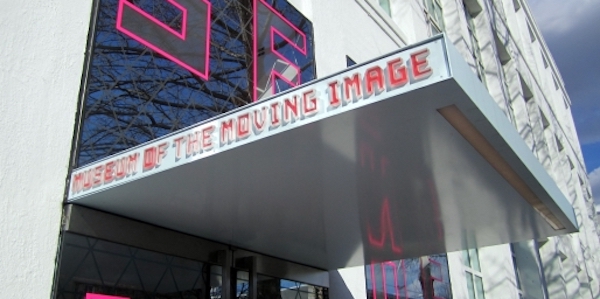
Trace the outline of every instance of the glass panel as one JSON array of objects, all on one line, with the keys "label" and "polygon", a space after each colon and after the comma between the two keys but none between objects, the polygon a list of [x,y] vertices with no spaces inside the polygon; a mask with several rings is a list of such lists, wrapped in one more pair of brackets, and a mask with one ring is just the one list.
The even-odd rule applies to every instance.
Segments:
[{"label": "glass panel", "polygon": [[442,254],[402,260],[379,263],[374,263],[365,267],[367,282],[367,298],[424,298],[451,299],[451,294],[446,254]]},{"label": "glass panel", "polygon": [[469,273],[471,272],[466,272],[467,286],[469,297],[469,299],[476,299],[476,297],[473,282],[473,274]]},{"label": "glass panel", "polygon": [[451,294],[449,274],[448,267],[447,257],[444,253],[444,255],[433,255],[429,257],[432,264],[432,273],[434,293],[434,298],[451,298]]},{"label": "glass panel", "polygon": [[86,293],[90,293],[119,296],[134,299],[156,298],[167,299],[174,298],[201,299],[216,298],[220,297],[221,281],[221,276],[216,268],[201,262],[168,255],[88,237],[65,233],[62,246],[58,274],[58,280],[55,292],[57,299],[77,299],[84,298]]},{"label": "glass panel", "polygon": [[442,8],[440,4],[436,1],[434,1],[434,11],[433,11],[437,25],[439,26],[442,31],[443,31],[444,27],[443,17]]},{"label": "glass panel", "polygon": [[379,0],[379,4],[388,15],[391,15],[390,2],[389,0]]},{"label": "glass panel", "polygon": [[[90,59],[83,95],[81,123],[75,167],[81,166],[223,113],[315,78],[312,24],[285,0],[258,1],[254,12],[253,1],[212,0],[210,20],[207,15],[207,4],[202,1],[185,1],[188,23],[183,25],[182,9],[170,1],[158,0],[100,0],[97,7]],[[179,38],[185,25],[188,33],[185,39]],[[206,43],[208,28],[210,33],[210,43]],[[257,29],[252,25],[256,15]],[[189,48],[198,50],[190,54]],[[266,34],[273,29],[275,34]]]},{"label": "glass panel", "polygon": [[476,290],[477,295],[477,299],[484,299],[484,291],[483,287],[482,278],[478,276],[474,275],[474,279]]},{"label": "glass panel", "polygon": [[[277,297],[276,299],[296,299],[296,298],[300,299],[315,298],[317,292],[316,287],[298,282],[285,280],[281,280],[280,287],[281,297]],[[264,297],[265,299],[268,297]]]},{"label": "glass panel", "polygon": [[469,249],[469,253],[471,265],[471,268],[478,272],[481,271],[479,262],[478,253],[477,249]]},{"label": "glass panel", "polygon": [[236,298],[247,298],[249,295],[249,284],[248,279],[249,273],[244,271],[237,271],[236,290]]},{"label": "glass panel", "polygon": [[434,0],[423,0],[425,1],[425,5],[427,10],[430,14],[433,14],[434,6],[433,1],[436,1]]},{"label": "glass panel", "polygon": [[347,67],[349,67],[355,65],[356,63],[353,59],[348,56],[346,56],[346,61]]},{"label": "glass panel", "polygon": [[[262,275],[258,275],[257,290],[258,299],[327,299],[324,288],[306,284],[300,282],[276,278]],[[248,294],[248,280],[243,278],[246,276],[238,277],[238,297],[235,298],[245,298]],[[243,275],[248,275],[248,272],[243,272]]]},{"label": "glass panel", "polygon": [[467,250],[463,250],[462,253],[462,257],[463,265],[470,268],[471,266],[469,254]]}]

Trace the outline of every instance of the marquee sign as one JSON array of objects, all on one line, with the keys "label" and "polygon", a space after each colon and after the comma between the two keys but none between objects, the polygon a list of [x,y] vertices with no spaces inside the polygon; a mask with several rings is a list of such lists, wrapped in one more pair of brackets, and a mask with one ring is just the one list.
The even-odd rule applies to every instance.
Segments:
[{"label": "marquee sign", "polygon": [[427,43],[410,48],[330,77],[296,88],[276,97],[249,105],[235,111],[171,134],[121,153],[74,170],[71,177],[68,200],[72,201],[90,194],[160,172],[225,151],[326,118],[404,93],[448,78],[449,74],[443,40],[437,39]]},{"label": "marquee sign", "polygon": [[555,235],[576,230],[573,210],[559,188],[523,141],[457,50],[441,35],[369,62],[288,90],[276,96],[238,108],[76,169],[71,173],[67,201],[80,205],[268,255],[324,269],[370,264],[381,265],[376,272],[392,267],[386,261],[464,249],[474,245],[484,246]]}]

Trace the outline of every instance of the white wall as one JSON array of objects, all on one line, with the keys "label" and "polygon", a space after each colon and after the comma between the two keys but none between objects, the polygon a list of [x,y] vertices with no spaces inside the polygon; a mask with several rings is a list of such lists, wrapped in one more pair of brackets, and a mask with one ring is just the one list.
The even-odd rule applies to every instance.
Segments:
[{"label": "white wall", "polygon": [[340,298],[367,299],[367,294],[365,272],[365,268],[361,265],[356,267],[352,267],[331,271],[329,273],[329,298],[334,299]]},{"label": "white wall", "polygon": [[53,279],[64,189],[73,130],[91,7],[91,1],[43,0],[13,1],[2,0],[0,15],[0,118],[2,150],[0,157],[0,271],[1,298],[49,298]]},{"label": "white wall", "polygon": [[313,0],[311,6],[312,12],[301,12],[310,17],[314,27],[314,45],[318,78],[346,69],[346,54],[358,63],[373,59],[398,49],[406,45],[401,38],[401,34],[396,26],[379,6],[364,0],[335,0],[321,1]]}]

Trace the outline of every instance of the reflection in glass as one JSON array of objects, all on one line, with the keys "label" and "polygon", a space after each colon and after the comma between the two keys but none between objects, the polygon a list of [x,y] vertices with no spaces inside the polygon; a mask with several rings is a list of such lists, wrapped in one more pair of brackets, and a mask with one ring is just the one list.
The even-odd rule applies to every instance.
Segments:
[{"label": "reflection in glass", "polygon": [[[178,48],[168,49],[163,52],[155,50],[169,43],[162,41],[170,35],[166,33],[150,41],[132,36],[146,37],[153,34],[144,30],[144,26],[137,27],[128,19],[122,22],[123,27],[134,32],[130,34],[117,30],[118,0],[99,0],[97,9],[91,44],[90,60],[83,87],[82,110],[77,144],[78,148],[74,167],[81,166],[250,103],[254,100],[290,88],[290,83],[297,84],[314,79],[315,75],[312,42],[312,24],[285,0],[256,0],[263,12],[258,16],[268,18],[257,23],[258,30],[254,30],[254,10],[252,1],[211,0],[209,60],[209,74],[206,80],[191,68],[181,67],[188,62],[191,66],[195,60],[190,59],[187,52],[183,55]],[[173,32],[182,32],[182,10],[169,1],[159,0],[134,0],[126,7],[135,7],[165,25]],[[204,60],[200,59],[195,69],[203,69]],[[261,43],[254,49],[254,34]],[[202,58],[206,51],[198,48],[198,55]],[[137,15],[130,11],[124,18]],[[137,12],[138,22],[145,20]],[[199,6],[197,11],[206,12],[205,8]],[[259,58],[255,66],[255,56]],[[197,44],[203,44],[200,38]],[[201,31],[206,32],[205,25]],[[184,4],[188,1],[177,1]]]},{"label": "reflection in glass", "polygon": [[474,275],[473,277],[474,279],[477,295],[477,298],[480,299],[484,299],[484,294],[482,278]]},{"label": "reflection in glass", "polygon": [[481,270],[479,262],[478,254],[478,250],[476,248],[472,248],[472,249],[463,250],[462,252],[463,258],[463,263],[466,267],[471,268],[475,271],[480,272]]},{"label": "reflection in glass", "polygon": [[445,254],[409,259],[379,263],[374,263],[365,267],[367,282],[367,298],[371,299],[400,298],[404,299],[413,298],[423,298],[450,299],[451,297],[447,258]]},{"label": "reflection in glass", "polygon": [[470,259],[471,267],[472,268],[476,271],[481,271],[479,262],[478,253],[477,249],[475,247],[474,249],[470,249],[468,250]]},{"label": "reflection in glass", "polygon": [[[257,288],[257,299],[327,299],[326,288],[311,285],[299,282],[276,278],[262,275],[258,275]],[[236,294],[236,298],[247,298],[249,294],[248,272],[244,271],[237,271]]]},{"label": "reflection in glass", "polygon": [[197,299],[220,298],[221,276],[220,268],[196,261],[128,246],[83,236],[66,233],[63,239],[56,294],[56,299],[82,299],[89,293],[119,296],[134,299]]},{"label": "reflection in glass", "polygon": [[467,280],[467,286],[469,295],[469,299],[476,299],[475,295],[475,291],[473,283],[473,274],[469,272],[466,272]]}]

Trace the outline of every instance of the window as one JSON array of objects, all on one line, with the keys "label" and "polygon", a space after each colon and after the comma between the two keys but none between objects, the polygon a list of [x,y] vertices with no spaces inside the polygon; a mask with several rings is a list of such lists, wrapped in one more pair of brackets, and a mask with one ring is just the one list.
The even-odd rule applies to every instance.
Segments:
[{"label": "window", "polygon": [[353,66],[353,65],[357,64],[353,59],[346,55],[346,61],[347,67]]},{"label": "window", "polygon": [[547,118],[541,109],[539,109],[539,111],[542,123],[544,129],[548,128],[550,125],[550,124]]},{"label": "window", "polygon": [[555,134],[555,139],[557,147],[559,151],[559,152],[564,150],[564,147],[561,141],[560,142],[560,138],[556,135]]},{"label": "window", "polygon": [[444,30],[443,15],[441,0],[425,0],[426,7],[426,11],[425,11],[428,23],[429,23],[432,35],[440,33]]},{"label": "window", "polygon": [[530,24],[528,22],[527,27],[528,25],[528,30],[530,37],[531,42],[535,42],[536,41],[536,37],[534,32]]},{"label": "window", "polygon": [[467,283],[467,287],[469,296],[469,299],[485,299],[483,283],[477,248],[473,249],[463,250],[463,261]]},{"label": "window", "polygon": [[470,7],[464,2],[463,3],[465,16],[467,21],[467,26],[469,34],[471,41],[471,49],[470,47],[471,54],[475,63],[478,78],[479,78],[485,86],[487,82],[485,78],[485,70],[482,59],[481,54],[481,50],[479,45],[479,41],[477,37],[476,26],[474,20],[474,18],[481,10],[474,12],[474,9]]},{"label": "window", "polygon": [[561,250],[559,250],[557,254],[558,254],[559,257],[561,262],[563,262],[569,257]]},{"label": "window", "polygon": [[[193,62],[185,62],[190,56],[184,43],[168,51],[161,43],[176,37],[170,35],[169,31],[145,30],[146,26],[160,26],[145,18],[119,18],[119,3],[127,3],[132,15],[136,15],[134,6],[153,13],[153,17],[172,28],[181,28],[181,11],[167,1],[135,1],[99,0],[92,26],[90,61],[82,89],[80,129],[74,166],[80,166],[103,158],[247,104],[274,92],[279,92],[315,78],[316,74],[312,42],[313,30],[311,22],[286,1],[277,1],[276,7],[257,7],[256,12],[250,1],[213,1],[210,36],[211,42],[199,50]],[[205,30],[188,30],[188,40],[206,44]],[[247,40],[254,35],[261,36],[261,51],[254,51],[253,44]],[[153,44],[130,31],[151,35]],[[258,22],[255,29],[252,20],[253,14],[260,15],[263,22]],[[276,35],[265,34],[273,28],[278,29]],[[211,68],[208,74],[204,73],[207,67]],[[251,73],[254,62],[256,72]],[[171,50],[170,58],[164,55]],[[198,7],[205,5],[201,0]]]},{"label": "window", "polygon": [[379,4],[382,9],[390,16],[391,16],[390,0],[379,0]]},{"label": "window", "polygon": [[495,44],[499,59],[502,65],[506,65],[511,59],[511,57],[505,45],[501,40],[496,34],[494,34]]},{"label": "window", "polygon": [[515,12],[519,10],[520,10],[521,6],[520,2],[518,1],[520,0],[513,0],[513,3]]},{"label": "window", "polygon": [[527,84],[524,80],[522,76],[519,73],[519,75],[523,96],[526,102],[527,102],[533,98],[533,94],[531,90]]},{"label": "window", "polygon": [[516,284],[517,289],[519,296],[520,299],[524,298],[524,294],[522,285],[520,272],[517,265],[516,253],[515,252],[514,244],[510,244],[510,247],[513,264],[515,274]]},{"label": "window", "polygon": [[555,89],[557,90],[559,89],[559,85],[555,75],[553,73],[553,81]]},{"label": "window", "polygon": [[549,67],[548,61],[546,57],[543,52],[544,51],[539,50],[541,51],[541,55],[544,67],[547,68],[548,68],[548,65]]},{"label": "window", "polygon": [[84,298],[89,293],[113,295],[130,298],[186,298],[194,299],[207,298],[202,294],[210,294],[212,298],[221,298],[222,267],[167,254],[70,233],[66,233],[63,238],[60,256],[60,265],[57,271],[56,298]]},{"label": "window", "polygon": [[569,165],[569,166],[572,171],[575,167],[575,166],[570,157],[567,157],[567,158]]},{"label": "window", "polygon": [[440,254],[394,261],[390,261],[381,263],[375,263],[365,266],[365,270],[367,286],[367,299],[420,298],[451,299],[451,293],[447,259],[446,254]]}]

